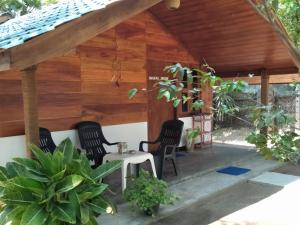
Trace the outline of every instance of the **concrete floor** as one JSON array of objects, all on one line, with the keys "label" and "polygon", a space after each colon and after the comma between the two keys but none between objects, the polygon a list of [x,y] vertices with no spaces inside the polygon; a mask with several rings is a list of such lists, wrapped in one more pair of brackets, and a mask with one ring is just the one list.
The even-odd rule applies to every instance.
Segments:
[{"label": "concrete floor", "polygon": [[250,205],[255,203],[275,193],[282,188],[271,185],[265,185],[249,183],[246,182],[241,184],[236,185],[226,190],[215,195],[213,195],[206,199],[198,202],[182,210],[175,213],[175,214],[153,223],[153,225],[170,225],[174,224],[179,225],[206,225],[211,223],[225,216],[243,208]]},{"label": "concrete floor", "polygon": [[[300,203],[299,193],[300,182],[298,181],[291,185],[283,188],[278,186],[266,184],[247,182],[248,181],[235,185],[230,188],[209,197],[181,210],[170,216],[162,219],[151,224],[160,225],[169,225],[173,224],[182,225],[206,225],[208,224],[215,225],[293,225],[300,224],[300,219],[298,211]],[[275,172],[299,176],[300,172],[300,166],[296,166],[291,164],[288,164],[274,170]]]},{"label": "concrete floor", "polygon": [[[269,160],[265,160],[253,150],[246,148],[237,148],[233,146],[222,146],[216,145],[210,148],[189,153],[184,157],[179,157],[178,162],[181,172],[179,177],[174,176],[172,167],[167,168],[166,177],[170,186],[170,191],[174,192],[180,199],[175,205],[169,206],[162,206],[158,215],[156,218],[147,217],[138,211],[134,211],[124,202],[116,197],[121,195],[119,194],[114,197],[118,204],[118,213],[114,217],[103,215],[98,219],[101,224],[111,225],[172,224],[206,224],[238,209],[266,197],[279,190],[278,188],[273,188],[269,189],[253,184],[244,184],[244,186],[235,186],[243,183],[252,178],[257,176],[266,171],[271,171],[283,165],[277,162]],[[238,166],[252,169],[248,173],[238,176],[217,173],[216,169],[221,168],[226,166]],[[115,174],[105,181],[111,184],[112,190],[120,190],[120,175]],[[260,193],[257,197],[254,193]]]},{"label": "concrete floor", "polygon": [[[209,172],[217,168],[221,168],[236,162],[244,161],[258,154],[255,151],[252,147],[239,147],[231,145],[217,144],[211,146],[207,146],[201,149],[197,149],[193,152],[180,152],[180,156],[177,158],[177,162],[178,176],[175,175],[173,167],[171,162],[166,161],[164,174],[163,175],[164,180],[170,183],[176,183],[181,182],[188,179],[196,174],[200,175],[200,174]],[[116,199],[118,203],[123,200],[120,198],[121,192],[121,171],[117,171],[105,179],[105,182],[110,185],[110,188],[118,197],[110,196]],[[141,167],[145,169],[151,171],[149,162],[145,162]]]}]

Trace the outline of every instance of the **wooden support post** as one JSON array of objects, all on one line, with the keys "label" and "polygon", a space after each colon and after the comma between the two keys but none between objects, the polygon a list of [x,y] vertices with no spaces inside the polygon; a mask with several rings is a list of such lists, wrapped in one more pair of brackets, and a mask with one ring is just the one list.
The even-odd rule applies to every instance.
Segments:
[{"label": "wooden support post", "polygon": [[33,144],[39,144],[39,136],[38,113],[37,99],[36,76],[36,66],[33,66],[22,70],[22,90],[23,98],[24,116],[25,130],[26,140],[26,144],[27,156],[29,157],[31,156],[30,145]]},{"label": "wooden support post", "polygon": [[296,115],[296,122],[295,126],[297,129],[296,128],[296,133],[300,135],[300,89],[297,90],[296,101],[295,109]]},{"label": "wooden support post", "polygon": [[212,89],[208,83],[206,83],[201,87],[201,91],[200,98],[204,101],[204,105],[202,109],[201,110],[202,113],[212,113],[213,101],[213,96]]},{"label": "wooden support post", "polygon": [[263,70],[261,73],[261,104],[264,105],[268,105],[269,101],[268,95],[269,91],[269,76],[266,71],[267,70]]},{"label": "wooden support post", "polygon": [[[268,75],[266,70],[262,70],[261,73],[261,105],[264,106],[268,105],[269,97],[268,99],[269,93],[269,75]],[[263,127],[261,130],[261,133],[267,134],[268,133],[268,129],[267,127]],[[266,145],[268,144],[266,143],[265,143]]]}]

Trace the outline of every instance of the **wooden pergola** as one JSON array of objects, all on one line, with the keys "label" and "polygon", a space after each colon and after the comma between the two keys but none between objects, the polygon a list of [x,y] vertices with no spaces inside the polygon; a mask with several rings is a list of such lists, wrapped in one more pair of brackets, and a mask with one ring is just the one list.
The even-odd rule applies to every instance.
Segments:
[{"label": "wooden pergola", "polygon": [[[243,74],[254,73],[261,75],[262,95],[262,103],[267,105],[267,99],[269,75],[277,74],[284,75],[299,74],[300,60],[297,50],[291,47],[291,43],[286,34],[282,38],[282,31],[273,30],[268,21],[256,11],[251,0],[246,1],[226,0],[182,0],[180,9],[173,11],[166,8],[164,4],[158,4],[163,0],[120,0],[102,9],[91,12],[57,27],[53,30],[33,38],[19,45],[6,49],[0,49],[0,71],[11,70],[17,70],[21,71],[26,141],[28,155],[30,155],[29,146],[32,142],[38,144],[38,115],[36,77],[36,70],[39,63],[54,57],[61,56],[71,51],[78,45],[115,26],[131,17],[149,9],[152,14],[165,26],[194,57],[201,63],[204,59],[220,73],[228,77],[236,76],[236,74]],[[250,30],[254,33],[243,33]],[[164,0],[169,4],[172,0]],[[248,20],[249,16],[252,20]]]}]

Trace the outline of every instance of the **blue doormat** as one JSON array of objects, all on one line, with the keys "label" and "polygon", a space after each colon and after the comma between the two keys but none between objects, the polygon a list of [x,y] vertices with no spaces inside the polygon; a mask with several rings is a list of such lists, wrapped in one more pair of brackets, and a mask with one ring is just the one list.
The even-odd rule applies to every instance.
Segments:
[{"label": "blue doormat", "polygon": [[219,170],[216,171],[220,173],[228,174],[236,176],[246,173],[250,171],[250,169],[237,167],[230,166]]},{"label": "blue doormat", "polygon": [[176,152],[176,157],[185,157],[187,155],[184,153]]}]

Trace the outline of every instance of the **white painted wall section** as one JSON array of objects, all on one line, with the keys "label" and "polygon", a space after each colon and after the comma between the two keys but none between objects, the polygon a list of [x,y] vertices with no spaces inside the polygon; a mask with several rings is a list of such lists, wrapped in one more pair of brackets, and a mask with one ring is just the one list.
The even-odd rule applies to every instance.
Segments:
[{"label": "white painted wall section", "polygon": [[[109,142],[128,142],[128,148],[138,150],[139,142],[143,140],[147,140],[147,122],[142,122],[140,123],[136,123],[124,124],[109,126],[103,126],[103,131],[104,135]],[[0,138],[0,165],[4,165],[15,157],[22,157],[26,156],[25,143],[25,135],[19,136],[6,137]],[[55,143],[58,144],[63,140],[68,137],[69,137],[76,146],[80,149],[80,144],[77,132],[76,130],[67,130],[65,131],[52,132],[52,136]],[[105,146],[106,150],[113,152],[117,152],[117,145],[113,146]]]},{"label": "white painted wall section", "polygon": [[192,128],[193,126],[192,117],[182,117],[184,118],[180,118],[178,119],[184,122],[184,126],[182,134],[181,141],[179,147],[186,146],[186,141],[185,137],[186,133],[186,129]]}]

